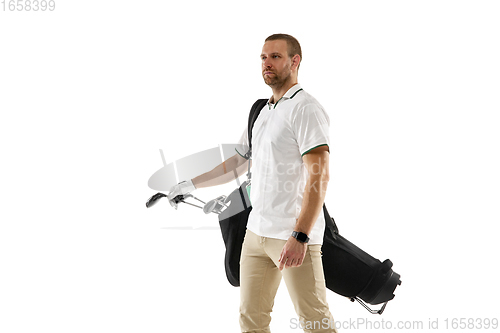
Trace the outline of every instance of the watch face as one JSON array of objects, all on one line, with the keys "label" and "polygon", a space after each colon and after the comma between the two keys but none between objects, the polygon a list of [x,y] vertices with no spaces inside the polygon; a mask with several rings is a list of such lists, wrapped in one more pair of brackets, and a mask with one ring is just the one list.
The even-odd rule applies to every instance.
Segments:
[{"label": "watch face", "polygon": [[304,243],[308,241],[308,237],[305,233],[299,232],[294,231],[293,236],[294,237],[301,242],[305,242]]}]

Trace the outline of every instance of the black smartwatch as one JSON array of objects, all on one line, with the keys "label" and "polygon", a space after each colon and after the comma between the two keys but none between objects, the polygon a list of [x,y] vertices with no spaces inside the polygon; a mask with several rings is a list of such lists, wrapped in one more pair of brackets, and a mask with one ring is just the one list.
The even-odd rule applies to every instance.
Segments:
[{"label": "black smartwatch", "polygon": [[292,233],[292,237],[296,238],[299,242],[304,243],[308,243],[309,241],[309,236],[308,238],[307,234],[301,232],[293,231]]}]

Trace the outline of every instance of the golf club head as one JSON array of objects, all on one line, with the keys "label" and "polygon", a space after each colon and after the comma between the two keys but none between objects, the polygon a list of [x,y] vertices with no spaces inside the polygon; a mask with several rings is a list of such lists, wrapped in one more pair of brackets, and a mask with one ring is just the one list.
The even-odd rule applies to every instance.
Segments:
[{"label": "golf club head", "polygon": [[190,194],[189,193],[185,194],[182,194],[178,195],[175,197],[169,200],[170,205],[176,209],[176,210],[178,209],[178,205],[180,202],[184,202],[184,199],[191,197],[194,197]]},{"label": "golf club head", "polygon": [[146,203],[146,207],[149,208],[153,206],[159,199],[163,197],[167,197],[168,196],[164,194],[159,192],[151,197],[150,197]]}]

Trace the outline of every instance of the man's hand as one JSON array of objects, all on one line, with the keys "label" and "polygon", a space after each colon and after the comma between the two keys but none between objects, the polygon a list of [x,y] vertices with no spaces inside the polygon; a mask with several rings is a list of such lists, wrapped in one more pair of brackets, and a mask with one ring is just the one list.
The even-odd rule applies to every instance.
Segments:
[{"label": "man's hand", "polygon": [[294,267],[298,267],[302,264],[307,248],[307,243],[302,243],[293,237],[290,237],[283,248],[279,259],[280,265],[279,267],[280,271],[286,266],[287,268]]},{"label": "man's hand", "polygon": [[168,199],[171,200],[177,196],[180,195],[184,195],[189,193],[195,190],[196,188],[191,180],[187,180],[189,181],[184,181],[173,186],[170,190],[168,195]]}]

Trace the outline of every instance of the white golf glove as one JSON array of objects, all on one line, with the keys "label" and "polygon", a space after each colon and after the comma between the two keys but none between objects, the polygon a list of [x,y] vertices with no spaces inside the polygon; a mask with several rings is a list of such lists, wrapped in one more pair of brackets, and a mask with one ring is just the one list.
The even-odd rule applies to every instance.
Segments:
[{"label": "white golf glove", "polygon": [[179,183],[171,188],[168,195],[167,196],[169,200],[173,200],[176,196],[180,195],[184,195],[189,193],[195,190],[196,188],[193,183],[192,180],[187,180],[189,181],[184,181]]}]

